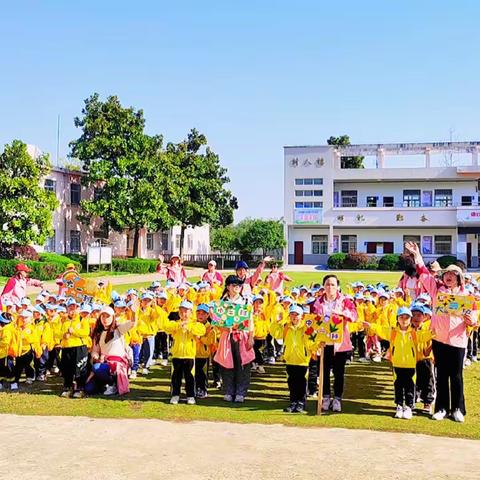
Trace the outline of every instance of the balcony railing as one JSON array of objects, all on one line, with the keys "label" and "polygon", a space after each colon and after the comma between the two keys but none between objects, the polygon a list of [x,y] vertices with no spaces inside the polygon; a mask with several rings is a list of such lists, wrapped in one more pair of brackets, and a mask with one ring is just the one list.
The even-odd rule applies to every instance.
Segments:
[{"label": "balcony railing", "polygon": [[407,202],[397,202],[386,204],[387,205],[379,204],[358,203],[350,202],[344,202],[339,205],[335,205],[334,208],[401,208],[446,208],[469,207],[476,207],[480,206],[480,202],[473,202],[470,204],[456,203],[450,202],[441,204],[439,203],[431,205],[423,205],[419,203]]}]

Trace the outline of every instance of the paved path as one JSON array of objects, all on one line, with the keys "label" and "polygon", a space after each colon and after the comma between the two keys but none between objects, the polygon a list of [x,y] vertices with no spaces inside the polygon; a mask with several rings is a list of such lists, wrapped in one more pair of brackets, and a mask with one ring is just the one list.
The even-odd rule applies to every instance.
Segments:
[{"label": "paved path", "polygon": [[480,441],[356,430],[288,427],[277,425],[249,425],[201,422],[173,423],[156,420],[91,419],[82,417],[35,417],[4,415],[0,417],[0,443],[4,446],[0,461],[0,479],[82,479],[107,480],[124,479],[170,479],[174,480],[219,479],[338,479],[359,478],[424,480],[453,479],[480,479]]}]

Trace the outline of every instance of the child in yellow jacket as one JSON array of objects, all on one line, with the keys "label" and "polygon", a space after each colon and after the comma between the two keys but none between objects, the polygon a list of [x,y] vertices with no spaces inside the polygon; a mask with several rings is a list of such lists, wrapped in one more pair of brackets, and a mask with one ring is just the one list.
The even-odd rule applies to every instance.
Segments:
[{"label": "child in yellow jacket", "polygon": [[269,332],[269,321],[265,312],[264,305],[264,298],[260,295],[253,296],[253,312],[254,334],[254,342],[255,360],[252,366],[252,371],[256,371],[261,374],[265,374],[265,370],[263,366],[264,362],[263,355],[263,350],[265,346],[266,339]]},{"label": "child in yellow jacket", "polygon": [[412,418],[415,399],[415,380],[418,344],[429,340],[432,336],[431,331],[416,331],[412,328],[411,323],[412,313],[410,309],[406,307],[400,307],[397,312],[397,327],[391,327],[365,323],[365,327],[370,329],[371,333],[375,334],[384,339],[390,341],[390,354],[394,372],[395,402],[397,406],[395,418],[408,420]]},{"label": "child in yellow jacket", "polygon": [[45,381],[49,357],[49,352],[53,347],[53,332],[50,324],[46,316],[46,312],[40,305],[34,306],[33,315],[39,342],[39,350],[37,355],[34,360],[35,374],[36,380],[41,381]]},{"label": "child in yellow jacket", "polygon": [[165,331],[173,336],[172,359],[173,368],[171,382],[172,397],[169,403],[177,405],[179,401],[182,381],[184,377],[187,397],[187,405],[195,405],[195,382],[194,378],[196,347],[196,337],[205,335],[206,331],[205,325],[193,319],[193,304],[187,300],[183,300],[179,306],[179,313],[180,319],[177,321],[167,321],[165,325]]},{"label": "child in yellow jacket", "polygon": [[141,363],[142,361],[144,366],[142,373],[145,375],[149,374],[149,369],[154,363],[155,336],[157,332],[158,326],[157,312],[155,307],[153,294],[147,292],[142,295],[140,306],[136,312],[137,318],[137,331],[143,338],[140,355]]},{"label": "child in yellow jacket", "polygon": [[208,376],[208,369],[212,351],[211,347],[216,343],[216,336],[215,329],[210,325],[209,308],[208,304],[200,304],[196,309],[196,316],[197,322],[205,325],[206,331],[205,335],[199,336],[196,337],[195,375],[196,397],[202,399],[207,398]]},{"label": "child in yellow jacket", "polygon": [[311,327],[307,326],[303,320],[303,310],[300,306],[292,305],[289,311],[289,320],[285,323],[276,321],[270,325],[270,332],[273,337],[284,341],[284,356],[288,380],[288,386],[290,394],[290,405],[284,409],[285,412],[292,413],[301,413],[305,412],[306,397],[307,389],[307,373],[312,351],[315,350],[314,333]]},{"label": "child in yellow jacket", "polygon": [[14,381],[11,385],[11,391],[18,390],[18,384],[22,374],[25,370],[27,384],[32,384],[35,379],[35,372],[33,367],[33,363],[35,354],[39,349],[39,344],[38,333],[34,324],[32,311],[28,309],[24,309],[17,315],[17,328],[14,340],[13,352],[15,357],[14,376]]},{"label": "child in yellow jacket", "polygon": [[11,318],[13,318],[11,314],[4,312],[0,314],[0,391],[1,391],[8,387],[14,378],[13,371],[12,345],[15,333],[15,325]]},{"label": "child in yellow jacket", "polygon": [[168,296],[165,291],[161,291],[156,294],[155,301],[156,302],[155,306],[157,317],[157,332],[155,338],[155,350],[156,358],[159,358],[161,366],[167,366],[169,353],[168,346],[168,336],[165,332],[164,327],[165,322],[168,320],[168,315],[166,305],[168,298]]}]

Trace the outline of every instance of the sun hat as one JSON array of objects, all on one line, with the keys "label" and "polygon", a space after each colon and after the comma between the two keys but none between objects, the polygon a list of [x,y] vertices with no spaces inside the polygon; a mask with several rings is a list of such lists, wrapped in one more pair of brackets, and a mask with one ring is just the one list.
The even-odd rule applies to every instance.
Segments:
[{"label": "sun hat", "polygon": [[193,308],[193,303],[187,300],[184,300],[180,303],[179,308],[183,308],[192,310]]},{"label": "sun hat", "polygon": [[401,315],[407,315],[410,317],[412,317],[412,313],[411,310],[407,307],[400,307],[397,311],[397,317]]},{"label": "sun hat", "polygon": [[304,311],[303,311],[302,307],[301,307],[297,305],[292,305],[289,310],[289,313],[295,313],[299,315],[303,315]]}]

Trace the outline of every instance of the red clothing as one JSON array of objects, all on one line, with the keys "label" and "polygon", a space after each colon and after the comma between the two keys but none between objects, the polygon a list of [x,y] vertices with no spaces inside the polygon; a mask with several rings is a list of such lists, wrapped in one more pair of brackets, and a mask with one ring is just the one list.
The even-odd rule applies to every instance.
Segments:
[{"label": "red clothing", "polygon": [[222,285],[223,283],[223,277],[221,273],[215,270],[216,271],[212,272],[207,271],[203,274],[202,279],[202,281],[207,282],[211,285],[215,283]]},{"label": "red clothing", "polygon": [[284,285],[284,281],[289,281],[292,279],[280,271],[278,272],[273,272],[268,275],[266,279],[267,284],[270,289],[283,295]]},{"label": "red clothing", "polygon": [[37,287],[42,287],[42,282],[38,280],[29,278],[22,278],[16,275],[8,280],[0,296],[0,304],[5,300],[10,300],[14,303],[18,303],[22,298],[26,297],[26,290],[27,286],[31,285]]},{"label": "red clothing", "polygon": [[180,265],[172,265],[164,266],[160,263],[157,267],[157,272],[166,275],[166,280],[172,282],[175,287],[177,287],[181,284],[186,282],[187,278],[184,268]]}]

